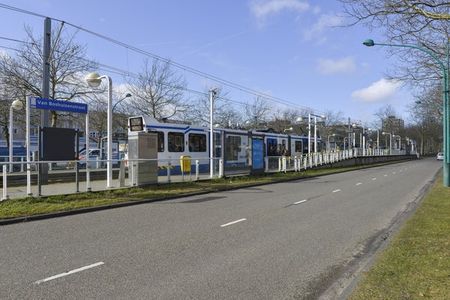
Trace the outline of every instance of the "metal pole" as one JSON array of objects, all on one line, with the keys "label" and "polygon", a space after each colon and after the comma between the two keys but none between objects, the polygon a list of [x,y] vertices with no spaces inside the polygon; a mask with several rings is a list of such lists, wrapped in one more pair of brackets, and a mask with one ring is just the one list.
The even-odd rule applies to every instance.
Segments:
[{"label": "metal pole", "polygon": [[363,156],[365,156],[366,149],[365,134],[365,129],[363,124],[362,127],[362,136],[363,152]]},{"label": "metal pole", "polygon": [[317,153],[317,118],[318,117],[314,116],[314,153]]},{"label": "metal pole", "polygon": [[214,144],[213,123],[213,119],[214,99],[215,91],[216,90],[212,89],[209,91],[210,109],[210,138],[209,136],[210,142],[210,178],[213,178],[214,174],[214,160],[213,162],[214,154]]},{"label": "metal pole", "polygon": [[107,188],[111,188],[112,186],[112,142],[113,144],[112,137],[112,129],[113,131],[112,122],[113,122],[112,117],[112,79],[108,76],[104,76],[107,78],[108,82],[108,105],[107,110],[108,108],[107,115],[107,169]]},{"label": "metal pole", "polygon": [[9,172],[12,173],[13,171],[13,130],[13,110],[12,103],[10,107],[9,124],[9,161],[10,163],[9,168]]},{"label": "metal pole", "polygon": [[311,115],[309,112],[308,117],[308,156],[311,152],[311,121],[310,123],[311,119]]},{"label": "metal pole", "polygon": [[90,178],[89,158],[90,149],[89,142],[90,131],[89,130],[89,113],[86,113],[85,120],[85,139],[86,143],[85,150],[86,156],[85,154],[86,166],[86,173],[85,171],[86,179],[86,191],[89,192],[91,191]]},{"label": "metal pole", "polygon": [[[48,99],[50,96],[50,64],[51,56],[50,58],[51,48],[51,19],[47,17],[44,21],[43,54],[43,69],[42,92],[42,97]],[[48,184],[48,164],[40,164],[39,167],[39,178],[40,184]],[[43,128],[49,126],[49,114],[48,110],[41,110],[41,127]],[[41,158],[44,154],[39,151],[39,155]]]},{"label": "metal pole", "polygon": [[449,126],[450,119],[449,98],[449,79],[450,61],[449,56],[450,58],[450,44],[447,43],[446,67],[444,64],[443,71],[443,102],[444,106],[443,121],[443,138],[444,149],[443,171],[443,185],[446,187],[450,187],[450,136],[449,138],[450,130]]},{"label": "metal pole", "polygon": [[30,96],[26,96],[26,159],[27,163],[26,167],[27,177],[27,195],[31,196],[32,195],[31,188],[31,170],[30,161],[31,163],[30,156],[30,143],[30,102],[31,98]]},{"label": "metal pole", "polygon": [[379,141],[380,143],[379,138],[379,131],[377,128],[377,150],[381,149],[379,147]]}]

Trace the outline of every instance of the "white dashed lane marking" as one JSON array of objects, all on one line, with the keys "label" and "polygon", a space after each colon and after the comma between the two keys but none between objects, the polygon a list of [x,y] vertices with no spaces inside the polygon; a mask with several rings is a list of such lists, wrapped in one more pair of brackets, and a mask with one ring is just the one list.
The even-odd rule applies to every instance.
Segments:
[{"label": "white dashed lane marking", "polygon": [[360,182],[356,183],[356,186],[363,185],[361,184],[363,183]]},{"label": "white dashed lane marking", "polygon": [[232,225],[246,220],[246,218],[242,218],[244,219],[241,219],[234,221],[224,224],[221,225],[221,227],[224,227]]},{"label": "white dashed lane marking", "polygon": [[93,264],[76,269],[63,273],[52,276],[41,280],[36,281],[35,284],[40,284],[49,281],[66,276],[73,274],[90,269],[104,264],[104,262],[98,262]]},{"label": "white dashed lane marking", "polygon": [[340,189],[336,189],[336,190],[331,191],[334,193],[336,193],[342,191]]},{"label": "white dashed lane marking", "polygon": [[307,201],[307,199],[303,199],[305,200],[298,201],[292,204],[297,205],[303,203]]}]

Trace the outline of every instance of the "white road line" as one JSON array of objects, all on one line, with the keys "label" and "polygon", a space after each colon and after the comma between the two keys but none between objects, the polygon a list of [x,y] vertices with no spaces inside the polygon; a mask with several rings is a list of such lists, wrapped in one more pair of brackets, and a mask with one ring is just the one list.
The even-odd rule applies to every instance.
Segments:
[{"label": "white road line", "polygon": [[231,225],[247,220],[248,219],[244,218],[242,219],[241,219],[234,221],[221,225],[221,227],[225,227]]},{"label": "white road line", "polygon": [[79,272],[84,271],[88,269],[96,267],[104,264],[104,262],[98,262],[93,264],[76,269],[63,273],[56,275],[34,282],[35,284],[39,284],[52,280],[62,277],[66,276]]},{"label": "white road line", "polygon": [[307,199],[306,199],[299,201],[292,204],[297,205],[303,203],[307,201]]},{"label": "white road line", "polygon": [[363,183],[360,182],[356,183],[356,186],[363,185],[361,184]]},{"label": "white road line", "polygon": [[389,175],[385,174],[384,173],[384,177],[387,177]]},{"label": "white road line", "polygon": [[395,175],[396,173],[397,172],[393,172],[391,173]]},{"label": "white road line", "polygon": [[372,178],[373,181],[377,179],[375,176],[374,178]]},{"label": "white road line", "polygon": [[334,190],[332,192],[334,193],[342,191],[339,189]]}]

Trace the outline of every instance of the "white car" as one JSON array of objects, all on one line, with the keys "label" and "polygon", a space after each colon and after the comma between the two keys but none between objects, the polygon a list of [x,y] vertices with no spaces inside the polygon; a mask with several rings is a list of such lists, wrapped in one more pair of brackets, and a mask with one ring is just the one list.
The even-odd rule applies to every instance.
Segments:
[{"label": "white car", "polygon": [[442,152],[438,152],[440,153],[437,153],[436,159],[439,160],[444,160],[444,153]]}]

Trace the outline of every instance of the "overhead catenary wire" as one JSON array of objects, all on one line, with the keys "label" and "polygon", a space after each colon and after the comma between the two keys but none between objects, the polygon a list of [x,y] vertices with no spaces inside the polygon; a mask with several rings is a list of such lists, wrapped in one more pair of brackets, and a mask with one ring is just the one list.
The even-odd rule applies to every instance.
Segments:
[{"label": "overhead catenary wire", "polygon": [[140,54],[169,64],[175,67],[201,77],[206,78],[226,86],[251,94],[255,95],[280,104],[297,107],[302,110],[313,111],[320,113],[323,112],[281,98],[261,92],[245,86],[219,77],[196,69],[180,63],[176,62],[153,53],[136,47],[105,35],[83,27],[57,18],[50,17],[34,12],[9,5],[0,3],[0,7],[9,10],[42,18],[48,18],[87,33],[104,40]]}]

